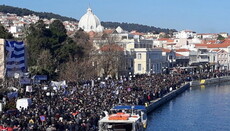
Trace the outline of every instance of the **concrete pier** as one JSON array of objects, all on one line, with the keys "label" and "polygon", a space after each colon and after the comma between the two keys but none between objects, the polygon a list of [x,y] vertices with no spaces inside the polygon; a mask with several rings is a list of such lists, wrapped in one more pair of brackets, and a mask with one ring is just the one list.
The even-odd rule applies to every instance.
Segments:
[{"label": "concrete pier", "polygon": [[151,102],[147,107],[147,113],[148,113],[154,110],[163,104],[169,101],[178,95],[182,93],[190,87],[190,83],[188,83],[179,88],[175,90],[174,90],[167,94],[162,97],[152,101]]},{"label": "concrete pier", "polygon": [[190,86],[195,86],[206,85],[218,83],[230,81],[230,76],[221,76],[223,77],[215,78],[205,79],[193,81],[186,83],[179,88],[178,88],[175,90],[174,90],[167,94],[162,97],[152,101],[151,102],[147,107],[147,113],[150,113],[151,112],[160,106],[166,103],[177,96],[178,95],[182,93],[186,90],[190,88]]},{"label": "concrete pier", "polygon": [[205,85],[213,84],[217,83],[230,81],[230,76],[221,76],[223,77],[215,78],[205,79],[197,80],[190,82],[190,86],[192,87],[196,86]]}]

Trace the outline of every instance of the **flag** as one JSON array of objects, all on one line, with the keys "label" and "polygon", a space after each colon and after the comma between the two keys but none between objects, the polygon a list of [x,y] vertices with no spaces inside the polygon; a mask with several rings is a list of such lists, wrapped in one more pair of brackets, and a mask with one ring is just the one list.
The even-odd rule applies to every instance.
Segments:
[{"label": "flag", "polygon": [[8,94],[7,92],[7,97],[10,99],[19,97],[18,96],[18,92],[9,92]]},{"label": "flag", "polygon": [[25,50],[24,43],[23,41],[19,42],[15,41],[10,41],[6,40],[5,44],[6,52],[7,52],[6,57],[6,73],[8,77],[13,77],[15,73],[17,73],[21,74],[26,71],[25,68],[26,70],[25,61]]}]

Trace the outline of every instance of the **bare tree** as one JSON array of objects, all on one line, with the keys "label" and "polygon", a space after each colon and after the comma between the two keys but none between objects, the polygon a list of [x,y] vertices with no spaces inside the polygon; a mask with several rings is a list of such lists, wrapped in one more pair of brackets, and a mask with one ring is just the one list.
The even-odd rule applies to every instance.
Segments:
[{"label": "bare tree", "polygon": [[96,74],[95,71],[96,71],[92,64],[92,61],[89,59],[84,59],[86,60],[78,61],[70,61],[66,63],[61,66],[60,79],[63,80],[63,79],[68,81],[71,82],[75,82],[83,80],[87,80],[92,79],[95,75]]}]

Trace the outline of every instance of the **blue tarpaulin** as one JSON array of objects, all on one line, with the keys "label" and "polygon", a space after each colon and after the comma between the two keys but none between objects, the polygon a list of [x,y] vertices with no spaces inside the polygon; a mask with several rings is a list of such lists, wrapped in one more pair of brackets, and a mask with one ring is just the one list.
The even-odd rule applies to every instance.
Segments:
[{"label": "blue tarpaulin", "polygon": [[18,96],[18,92],[9,92],[11,93],[7,93],[7,97],[10,99],[19,97]]},{"label": "blue tarpaulin", "polygon": [[32,79],[37,80],[47,80],[47,75],[35,75],[35,77],[34,75]]}]

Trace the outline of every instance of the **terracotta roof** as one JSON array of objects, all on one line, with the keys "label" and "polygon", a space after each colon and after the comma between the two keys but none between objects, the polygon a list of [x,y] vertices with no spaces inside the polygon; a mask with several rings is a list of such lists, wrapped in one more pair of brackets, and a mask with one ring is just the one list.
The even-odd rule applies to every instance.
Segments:
[{"label": "terracotta roof", "polygon": [[221,42],[224,44],[229,44],[230,43],[230,39],[225,39],[225,40]]},{"label": "terracotta roof", "polygon": [[115,30],[116,29],[105,29],[103,32],[103,33],[108,34],[112,34]]},{"label": "terracotta roof", "polygon": [[167,41],[171,39],[168,38],[159,38],[158,41]]},{"label": "terracotta roof", "polygon": [[176,53],[176,56],[183,56],[183,55]]},{"label": "terracotta roof", "polygon": [[130,33],[133,35],[146,35],[144,33],[136,32],[134,33]]},{"label": "terracotta roof", "polygon": [[228,48],[226,47],[230,46],[230,43],[223,43],[221,44],[208,44],[207,48]]},{"label": "terracotta roof", "polygon": [[172,39],[168,39],[167,42],[174,42],[174,40]]},{"label": "terracotta roof", "polygon": [[196,49],[198,47],[206,47],[206,49],[208,44],[195,44]]},{"label": "terracotta roof", "polygon": [[190,52],[190,50],[188,49],[176,49],[176,52]]},{"label": "terracotta roof", "polygon": [[217,40],[204,40],[203,39],[202,44],[212,44],[217,43]]},{"label": "terracotta roof", "polygon": [[170,49],[162,48],[162,52],[167,52],[167,53],[171,51]]},{"label": "terracotta roof", "polygon": [[125,51],[123,50],[125,49],[120,46],[116,44],[108,44],[103,46],[99,49],[102,51]]},{"label": "terracotta roof", "polygon": [[167,43],[167,45],[176,45],[176,43]]},{"label": "terracotta roof", "polygon": [[216,52],[220,51],[220,49],[214,49],[210,51]]},{"label": "terracotta roof", "polygon": [[222,43],[220,44],[195,44],[195,47],[200,47],[213,48],[227,48],[229,45],[230,47],[230,43]]}]

